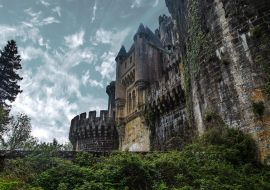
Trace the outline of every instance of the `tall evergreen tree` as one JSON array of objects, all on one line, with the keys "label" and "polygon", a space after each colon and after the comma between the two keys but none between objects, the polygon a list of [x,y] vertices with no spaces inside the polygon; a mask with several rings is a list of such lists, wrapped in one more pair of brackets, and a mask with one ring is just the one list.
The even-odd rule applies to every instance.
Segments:
[{"label": "tall evergreen tree", "polygon": [[0,60],[0,105],[7,107],[9,107],[6,102],[6,101],[13,102],[18,94],[22,92],[18,83],[22,79],[17,72],[22,68],[21,65],[21,59],[19,54],[18,53],[16,42],[13,40],[9,41],[6,46],[5,46],[3,51],[0,52],[1,53]]}]

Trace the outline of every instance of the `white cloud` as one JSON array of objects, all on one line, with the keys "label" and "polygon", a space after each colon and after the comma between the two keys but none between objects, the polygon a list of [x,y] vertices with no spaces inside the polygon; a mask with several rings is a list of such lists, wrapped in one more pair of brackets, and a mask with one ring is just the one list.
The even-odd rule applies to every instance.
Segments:
[{"label": "white cloud", "polygon": [[96,17],[97,3],[97,1],[95,1],[95,3],[93,7],[92,15],[91,22],[93,23],[95,21]]},{"label": "white cloud", "polygon": [[115,71],[115,56],[116,56],[114,52],[108,51],[110,52],[105,52],[101,57],[101,61],[102,61],[101,65],[97,66],[96,67],[95,69],[101,74],[102,78],[106,78],[110,80],[114,80],[115,79],[114,75]]},{"label": "white cloud", "polygon": [[66,45],[70,48],[73,49],[78,47],[84,44],[84,38],[85,32],[86,31],[83,30],[79,31],[79,32],[72,35],[66,36],[64,37]]},{"label": "white cloud", "polygon": [[24,22],[23,20],[22,25],[28,27],[33,28],[35,26],[33,24],[25,21]]},{"label": "white cloud", "polygon": [[41,37],[40,33],[39,35],[39,30],[37,27],[33,27],[29,26],[24,23],[21,24],[23,25],[16,26],[0,25],[0,46],[2,46],[6,44],[6,41],[11,39],[20,38],[23,42],[30,41],[34,43],[38,43],[38,41]]},{"label": "white cloud", "polygon": [[48,42],[49,41],[45,42],[43,37],[40,37],[38,40],[38,44],[41,46],[46,48],[47,49],[51,48],[50,47]]},{"label": "white cloud", "polygon": [[0,8],[3,8],[4,6],[0,4]]},{"label": "white cloud", "polygon": [[20,51],[19,54],[21,55],[21,59],[26,62],[27,61],[28,61],[36,59],[41,56],[42,52],[43,51],[39,51],[41,50],[30,46],[25,48],[20,48],[19,51]]},{"label": "white cloud", "polygon": [[48,6],[50,6],[50,3],[44,0],[40,0],[40,3],[43,5],[47,7]]},{"label": "white cloud", "polygon": [[33,8],[27,8],[29,9],[25,9],[24,12],[32,18],[27,22],[21,22],[29,26],[35,27],[33,26],[36,26],[37,27],[46,25],[55,23],[59,23],[61,22],[54,17],[50,16],[45,18],[41,18],[42,14],[43,14],[42,11],[40,11],[36,12],[31,9]]},{"label": "white cloud", "polygon": [[153,7],[157,7],[159,3],[159,0],[155,0],[154,5],[153,3]]},{"label": "white cloud", "polygon": [[[65,65],[73,67],[77,65],[82,62],[84,62],[90,64],[94,63],[95,62],[97,58],[95,54],[93,53],[91,49],[87,48],[83,48],[85,49],[71,49],[67,52],[61,53],[57,52],[56,54],[59,61],[63,61],[67,63],[69,63]],[[64,56],[66,57],[61,57]]]},{"label": "white cloud", "polygon": [[59,23],[61,22],[54,17],[50,17],[52,16],[45,18],[38,24],[41,26],[55,23]]},{"label": "white cloud", "polygon": [[90,74],[89,70],[83,74],[82,79],[82,83],[86,86],[90,85],[88,86],[92,87],[98,87],[103,88],[104,86],[102,81],[98,81],[90,78]]},{"label": "white cloud", "polygon": [[53,12],[57,13],[58,16],[61,17],[61,7],[58,6],[52,9]]},{"label": "white cloud", "polygon": [[33,8],[27,8],[29,9],[25,9],[24,12],[28,14],[29,16],[34,17],[35,17],[35,18],[40,16],[42,13],[41,11],[35,12],[31,9]]},{"label": "white cloud", "polygon": [[[99,110],[103,109],[106,105],[107,100],[89,95],[82,95],[80,91],[81,82],[82,78],[71,73],[74,62],[92,61],[95,57],[90,49],[75,50],[68,50],[61,52],[49,52],[39,48],[29,46],[25,48],[21,48],[22,62],[27,65],[32,60],[37,59],[40,65],[37,67],[37,71],[23,69],[22,74],[23,80],[21,81],[21,85],[24,92],[18,95],[18,96],[13,104],[12,113],[23,112],[32,117],[33,132],[31,133],[42,141],[51,141],[55,136],[62,143],[67,142],[70,121],[80,110],[87,111],[96,109]],[[85,79],[88,85],[96,87],[101,87],[101,82],[93,80],[90,77]],[[69,101],[70,97],[74,98],[78,101]],[[94,99],[96,101],[89,101]]]},{"label": "white cloud", "polygon": [[0,29],[1,39],[6,39],[13,34],[17,32],[15,31],[17,31],[15,27],[3,25],[0,25]]},{"label": "white cloud", "polygon": [[104,44],[109,44],[112,46],[112,50],[114,51],[118,51],[118,50],[130,32],[131,30],[130,28],[126,28],[122,30],[118,31],[110,30],[106,30],[102,28],[101,28],[97,30],[94,38],[90,39],[93,44],[103,43]]},{"label": "white cloud", "polygon": [[143,0],[133,0],[132,5],[131,3],[131,8],[137,8],[141,7],[142,1]]}]

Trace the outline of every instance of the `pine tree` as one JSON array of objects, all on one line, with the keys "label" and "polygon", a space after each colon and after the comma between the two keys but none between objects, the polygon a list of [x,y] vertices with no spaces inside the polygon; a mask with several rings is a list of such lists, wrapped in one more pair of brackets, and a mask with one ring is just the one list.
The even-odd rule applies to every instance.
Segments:
[{"label": "pine tree", "polygon": [[17,49],[16,42],[13,40],[9,41],[6,46],[5,46],[3,51],[0,52],[1,53],[0,60],[0,105],[7,107],[10,107],[7,103],[7,101],[11,103],[12,102],[13,102],[18,94],[22,92],[18,83],[22,79],[17,72],[22,68],[20,63],[21,59]]}]

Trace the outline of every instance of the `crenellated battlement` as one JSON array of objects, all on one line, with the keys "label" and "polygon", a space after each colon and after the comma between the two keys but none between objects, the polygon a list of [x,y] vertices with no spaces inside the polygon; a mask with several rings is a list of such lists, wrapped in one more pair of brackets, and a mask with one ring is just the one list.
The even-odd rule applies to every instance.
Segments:
[{"label": "crenellated battlement", "polygon": [[79,150],[101,152],[106,152],[111,151],[118,148],[118,135],[115,124],[114,119],[114,111],[115,107],[114,102],[114,95],[115,83],[111,82],[107,87],[107,93],[109,97],[108,110],[101,110],[97,118],[97,111],[91,111],[87,113],[85,112],[78,115],[74,117],[71,121],[69,136],[71,142],[74,150]]},{"label": "crenellated battlement", "polygon": [[108,112],[107,110],[104,110],[100,111],[100,117],[96,117],[96,111],[90,111],[88,115],[88,118],[86,113],[81,113],[83,114],[78,115],[71,120],[70,135],[70,137],[75,136],[80,136],[85,137],[89,134],[94,134],[96,130],[100,131],[102,134],[108,132],[112,130],[114,124],[113,119],[108,117]]},{"label": "crenellated battlement", "polygon": [[81,114],[74,117],[71,121],[71,127],[75,127],[82,124],[83,123],[88,121],[89,122],[99,123],[102,122],[107,122],[108,120],[112,120],[112,118],[109,118],[108,113],[108,111],[106,110],[101,110],[100,113],[100,117],[97,117],[97,112],[95,111],[90,111],[87,116],[87,114],[86,112],[82,113]]},{"label": "crenellated battlement", "polygon": [[90,111],[88,115],[85,113],[78,115],[71,120],[71,122],[69,138],[73,145],[75,150],[99,151],[109,151],[115,149],[116,145],[118,144],[118,140],[117,133],[113,118],[108,117],[108,110],[101,110],[99,118],[96,115],[97,111]]}]

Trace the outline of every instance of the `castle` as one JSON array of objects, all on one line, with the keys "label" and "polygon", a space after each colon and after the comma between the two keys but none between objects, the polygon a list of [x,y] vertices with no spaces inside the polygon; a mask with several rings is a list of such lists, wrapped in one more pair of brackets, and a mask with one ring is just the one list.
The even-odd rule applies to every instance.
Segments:
[{"label": "castle", "polygon": [[87,113],[83,113],[77,116],[72,119],[70,129],[69,138],[73,146],[74,150],[81,150],[97,152],[105,152],[113,150],[118,148],[118,135],[115,124],[114,119],[114,110],[115,102],[114,104],[115,90],[115,83],[111,81],[111,84],[107,86],[106,91],[109,97],[108,110],[104,110],[100,111],[100,117],[96,117],[96,111],[90,111],[87,118]]},{"label": "castle", "polygon": [[165,0],[172,17],[163,16],[159,17],[159,27],[154,33],[147,27],[141,24],[134,36],[134,42],[128,52],[123,45],[116,58],[116,81],[110,84],[107,88],[109,99],[108,111],[101,112],[100,118],[93,117],[95,112],[90,112],[88,119],[84,113],[74,118],[71,123],[70,140],[76,150],[111,150],[116,149],[132,151],[140,151],[178,149],[191,141],[194,136],[202,134],[209,127],[213,127],[220,122],[230,127],[238,128],[254,138],[258,147],[258,154],[262,162],[269,163],[270,159],[270,53],[270,39],[269,35],[270,27],[270,2],[266,0],[255,1],[243,0]]}]

